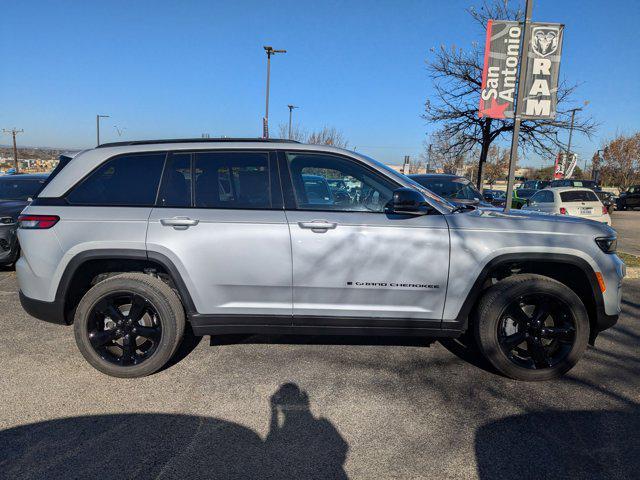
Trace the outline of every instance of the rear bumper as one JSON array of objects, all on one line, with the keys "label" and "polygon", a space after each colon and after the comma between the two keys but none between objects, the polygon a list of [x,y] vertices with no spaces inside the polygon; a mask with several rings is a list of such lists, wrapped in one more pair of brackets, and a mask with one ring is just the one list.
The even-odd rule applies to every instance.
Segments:
[{"label": "rear bumper", "polygon": [[39,300],[28,297],[20,290],[19,295],[20,301],[23,308],[28,314],[40,320],[58,324],[66,325],[68,324],[65,319],[64,310],[62,303],[57,301],[49,302]]}]

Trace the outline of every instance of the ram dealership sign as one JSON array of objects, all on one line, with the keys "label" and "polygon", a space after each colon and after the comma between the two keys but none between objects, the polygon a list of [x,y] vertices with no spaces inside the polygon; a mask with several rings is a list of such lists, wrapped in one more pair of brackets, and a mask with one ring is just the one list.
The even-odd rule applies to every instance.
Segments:
[{"label": "ram dealership sign", "polygon": [[[489,20],[487,27],[479,116],[501,119],[514,118],[514,108],[523,26],[517,22],[509,21]],[[527,58],[528,65],[526,78],[523,83],[521,94],[525,94],[524,109],[521,113],[522,118],[533,119],[551,119],[556,117],[557,92],[563,29],[562,25],[533,23],[529,41],[524,44],[528,45]]]}]

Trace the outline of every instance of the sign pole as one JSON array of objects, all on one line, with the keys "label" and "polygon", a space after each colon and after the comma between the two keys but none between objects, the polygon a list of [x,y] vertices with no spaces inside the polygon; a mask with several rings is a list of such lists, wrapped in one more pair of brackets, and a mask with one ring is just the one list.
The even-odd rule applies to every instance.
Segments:
[{"label": "sign pole", "polygon": [[508,213],[511,208],[513,193],[514,181],[517,158],[518,142],[521,120],[521,114],[524,104],[525,94],[524,89],[524,85],[527,74],[527,67],[528,65],[527,58],[529,47],[532,10],[532,6],[533,0],[526,0],[525,18],[522,45],[520,55],[520,67],[518,79],[518,87],[516,104],[514,110],[514,124],[511,148],[508,180],[504,212]]}]

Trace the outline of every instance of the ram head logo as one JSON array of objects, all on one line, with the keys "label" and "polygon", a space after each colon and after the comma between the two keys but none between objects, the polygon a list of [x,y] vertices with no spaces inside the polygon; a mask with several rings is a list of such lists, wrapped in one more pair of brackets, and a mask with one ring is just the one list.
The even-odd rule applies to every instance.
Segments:
[{"label": "ram head logo", "polygon": [[534,52],[540,56],[545,57],[553,54],[557,51],[559,42],[559,28],[555,27],[534,27],[532,31],[531,45]]}]

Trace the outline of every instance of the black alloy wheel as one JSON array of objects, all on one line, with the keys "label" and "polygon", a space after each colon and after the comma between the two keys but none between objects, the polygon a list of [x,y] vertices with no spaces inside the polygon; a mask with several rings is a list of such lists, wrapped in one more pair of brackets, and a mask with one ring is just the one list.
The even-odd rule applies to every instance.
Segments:
[{"label": "black alloy wheel", "polygon": [[125,378],[131,378],[149,375],[161,369],[171,358],[182,340],[185,326],[185,312],[179,298],[172,288],[161,279],[144,273],[134,272],[114,275],[97,283],[83,296],[76,309],[74,317],[74,332],[77,346],[84,357],[94,368],[108,375]]},{"label": "black alloy wheel", "polygon": [[476,342],[482,354],[496,370],[512,379],[528,381],[538,381],[556,378],[567,372],[578,362],[587,346],[590,332],[589,316],[581,298],[568,286],[547,276],[526,273],[513,275],[499,281],[485,290],[472,320]]},{"label": "black alloy wheel", "polygon": [[162,325],[157,311],[147,298],[131,292],[116,292],[105,296],[96,303],[91,311],[88,327],[88,334],[91,345],[101,358],[116,365],[126,366],[139,364],[153,355],[157,348],[162,336]]},{"label": "black alloy wheel", "polygon": [[569,305],[561,299],[545,293],[534,294],[521,296],[510,303],[505,310],[498,323],[498,341],[502,350],[509,360],[518,366],[530,369],[538,369],[551,368],[566,359],[572,349],[576,336],[575,322]]}]

